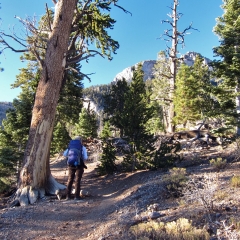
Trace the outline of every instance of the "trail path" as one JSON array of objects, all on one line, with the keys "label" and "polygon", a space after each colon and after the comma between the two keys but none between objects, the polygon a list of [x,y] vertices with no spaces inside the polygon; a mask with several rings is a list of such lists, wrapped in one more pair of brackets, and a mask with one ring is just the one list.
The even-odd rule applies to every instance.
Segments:
[{"label": "trail path", "polygon": [[[97,162],[93,161],[88,163],[82,179],[82,189],[90,192],[91,196],[85,197],[79,201],[69,200],[71,201],[58,200],[56,196],[49,196],[44,199],[38,201],[36,204],[25,207],[6,208],[0,208],[0,240],[74,240],[78,239],[83,240],[131,240],[136,238],[129,234],[128,230],[130,226],[137,223],[136,215],[141,216],[144,221],[149,221],[149,207],[157,203],[160,216],[157,220],[165,222],[174,221],[179,218],[183,217],[193,220],[194,225],[203,228],[205,224],[204,210],[200,205],[192,204],[179,205],[179,199],[175,198],[171,198],[167,195],[163,186],[162,176],[167,173],[163,171],[140,171],[133,173],[120,173],[109,176],[100,177],[96,175],[96,166]],[[218,183],[222,192],[225,192],[224,198],[216,204],[219,222],[230,218],[235,219],[240,223],[240,217],[238,211],[240,208],[240,189],[230,187],[229,181],[233,175],[239,175],[240,162],[236,162],[228,165],[228,167],[218,173]],[[200,161],[196,162],[185,160],[181,163],[183,167],[187,167],[187,175],[197,179],[205,174],[209,176],[216,174],[209,164],[209,160],[214,156],[219,156],[219,153],[212,149],[203,154]],[[66,185],[67,179],[66,166],[63,158],[51,163],[51,171],[54,177],[61,183]]]},{"label": "trail path", "polygon": [[[96,162],[88,163],[88,169],[85,170],[82,181],[82,189],[90,192],[90,196],[86,197],[79,201],[71,200],[66,202],[63,198],[60,202],[55,196],[41,200],[36,204],[26,207],[18,207],[10,209],[5,208],[1,210],[0,227],[1,228],[0,239],[12,240],[16,239],[41,240],[45,239],[58,240],[87,239],[85,240],[98,239],[122,239],[122,235],[125,231],[118,224],[118,211],[117,207],[124,197],[126,192],[133,191],[138,187],[137,179],[127,180],[135,174],[122,174],[105,177],[100,177],[96,175]],[[64,160],[60,160],[54,162],[51,166],[51,171],[54,177],[61,183],[66,185],[67,179],[67,174]],[[128,181],[128,186],[125,185]]]}]

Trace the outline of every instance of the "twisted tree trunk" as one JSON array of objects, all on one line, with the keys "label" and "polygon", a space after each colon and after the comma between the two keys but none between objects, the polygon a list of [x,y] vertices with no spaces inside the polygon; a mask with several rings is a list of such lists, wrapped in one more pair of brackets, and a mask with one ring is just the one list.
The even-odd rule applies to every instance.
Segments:
[{"label": "twisted tree trunk", "polygon": [[[24,165],[21,171],[18,186],[19,189],[18,196],[24,195],[20,193],[22,189],[37,189],[34,194],[36,195],[43,191],[51,194],[54,194],[57,189],[66,187],[56,182],[56,180],[51,176],[49,160],[51,140],[54,126],[55,113],[62,83],[65,65],[65,58],[68,47],[68,44],[74,12],[77,0],[59,0],[56,5],[53,24],[51,33],[49,35],[45,59],[42,64],[42,68],[41,77],[38,86],[33,111],[28,141],[25,152],[24,161]],[[27,194],[29,195],[29,190],[27,190]],[[41,189],[42,191],[37,191]]]}]

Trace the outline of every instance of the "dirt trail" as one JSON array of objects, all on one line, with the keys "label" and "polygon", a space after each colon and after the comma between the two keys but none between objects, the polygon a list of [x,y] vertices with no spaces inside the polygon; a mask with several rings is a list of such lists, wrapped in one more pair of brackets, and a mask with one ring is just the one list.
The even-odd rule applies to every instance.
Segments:
[{"label": "dirt trail", "polygon": [[[77,201],[72,200],[66,201],[63,199],[60,201],[54,196],[40,200],[34,205],[26,207],[18,207],[10,209],[6,208],[1,210],[0,227],[0,239],[9,240],[19,239],[38,240],[48,239],[61,240],[84,239],[88,240],[95,239],[117,239],[116,234],[120,236],[122,230],[116,228],[116,215],[111,218],[111,213],[116,213],[116,203],[122,200],[122,194],[124,190],[119,179],[123,176],[98,177],[95,170],[96,162],[88,164],[88,169],[85,170],[82,181],[82,189],[90,192],[91,196],[83,198],[83,200]],[[67,179],[67,174],[64,160],[60,160],[54,162],[51,166],[51,171],[54,177],[61,183],[66,185]],[[112,184],[118,178],[117,184]]]},{"label": "dirt trail", "polygon": [[[138,186],[137,179],[131,177],[135,174],[130,173],[126,174],[125,173],[99,177],[96,173],[96,162],[87,163],[88,169],[85,170],[82,180],[81,188],[86,191],[90,191],[90,196],[84,198],[81,201],[77,202],[73,200],[69,201],[61,200],[60,203],[55,199],[55,204],[65,204],[74,209],[79,208],[75,211],[81,214],[72,213],[71,218],[71,226],[75,222],[81,235],[80,239],[118,239],[122,239],[123,229],[118,226],[118,206],[125,197],[125,192],[134,191]],[[67,179],[67,173],[63,161],[60,160],[58,163],[52,165],[51,169],[53,176],[61,182],[66,185]],[[67,213],[68,209],[66,207],[66,212],[61,212],[61,217],[60,219],[63,223],[71,217]],[[62,238],[65,239],[76,239],[75,233],[71,238],[68,234],[68,238]],[[68,232],[73,232],[72,230],[68,229]],[[80,224],[76,223],[78,220]]]},{"label": "dirt trail", "polygon": [[[79,201],[72,200],[68,201],[63,200],[59,201],[56,196],[49,196],[44,199],[39,200],[36,204],[25,207],[5,208],[0,210],[0,240],[17,240],[21,239],[28,240],[108,240],[137,239],[129,237],[128,231],[129,226],[133,224],[133,220],[137,213],[147,217],[148,215],[148,208],[151,204],[158,203],[161,216],[160,220],[166,222],[175,220],[181,217],[185,217],[194,220],[194,224],[202,228],[204,223],[204,215],[200,214],[203,210],[194,205],[190,205],[180,206],[178,199],[169,198],[164,195],[162,184],[162,176],[167,172],[159,171],[140,171],[133,173],[120,173],[109,176],[98,177],[95,170],[97,162],[93,161],[88,163],[82,179],[82,189],[90,192],[91,196],[85,197]],[[234,189],[229,186],[229,181],[232,176],[239,174],[240,162],[229,165],[229,167],[218,173],[218,180],[221,187],[221,191],[227,191],[226,199],[221,201],[221,207],[217,210],[220,215],[218,222],[231,217],[240,221],[238,212],[235,210],[240,208],[240,189]],[[215,174],[212,170],[209,164],[209,159],[217,153],[216,152],[204,152],[204,157],[200,163],[186,167],[188,174],[192,177],[202,176],[204,174]],[[66,185],[67,179],[66,164],[63,159],[55,160],[51,165],[51,171],[54,177],[61,183]],[[181,164],[187,165],[191,162],[186,159]],[[225,211],[225,207],[231,210]]]}]

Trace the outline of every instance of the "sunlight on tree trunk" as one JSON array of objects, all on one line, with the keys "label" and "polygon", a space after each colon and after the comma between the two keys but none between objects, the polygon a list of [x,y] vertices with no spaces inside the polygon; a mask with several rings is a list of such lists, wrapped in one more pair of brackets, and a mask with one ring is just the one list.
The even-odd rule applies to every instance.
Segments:
[{"label": "sunlight on tree trunk", "polygon": [[[177,1],[174,1],[174,5],[172,11],[172,31],[172,46],[170,52],[170,57],[171,61],[170,65],[171,75],[172,75],[170,79],[170,86],[169,99],[173,100],[174,93],[175,87],[176,76],[176,72],[177,52],[177,36],[178,38],[177,29]],[[169,107],[168,122],[168,126],[167,131],[170,132],[174,132],[175,130],[175,126],[173,122],[172,124],[172,121],[175,115],[174,109],[174,105],[173,101],[171,101]]]},{"label": "sunlight on tree trunk", "polygon": [[32,119],[30,128],[29,137],[24,158],[24,166],[21,172],[18,185],[20,189],[30,184],[34,188],[43,188],[49,192],[47,193],[54,193],[56,186],[60,187],[53,179],[50,172],[49,159],[50,146],[52,138],[56,108],[62,83],[65,66],[62,65],[67,51],[70,31],[76,4],[76,0],[67,0],[69,1],[60,0],[56,5],[53,26],[48,40],[47,49],[40,80],[38,86],[34,106],[32,113]]},{"label": "sunlight on tree trunk", "polygon": [[161,21],[170,25],[170,29],[165,30],[163,36],[167,37],[171,42],[171,47],[167,46],[168,50],[168,54],[170,59],[170,71],[171,75],[169,78],[169,105],[167,119],[166,124],[166,128],[167,132],[171,133],[175,131],[175,125],[173,121],[173,119],[175,115],[175,110],[173,100],[175,88],[176,76],[177,68],[177,64],[179,60],[177,55],[178,53],[178,44],[182,44],[182,46],[184,46],[185,40],[185,36],[188,32],[187,31],[191,29],[197,30],[193,28],[191,23],[187,28],[186,27],[183,31],[179,31],[177,24],[182,15],[182,14],[177,12],[177,8],[179,5],[179,0],[173,0],[173,7],[169,7],[172,11],[172,13],[167,15],[169,16],[171,20],[165,20]]}]

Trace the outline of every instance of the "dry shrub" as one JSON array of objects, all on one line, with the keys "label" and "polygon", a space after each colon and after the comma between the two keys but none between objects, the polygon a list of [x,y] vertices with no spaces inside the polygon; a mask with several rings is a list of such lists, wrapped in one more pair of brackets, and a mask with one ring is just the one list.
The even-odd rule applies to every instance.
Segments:
[{"label": "dry shrub", "polygon": [[233,176],[230,181],[231,186],[234,187],[240,187],[240,176]]},{"label": "dry shrub", "polygon": [[163,182],[164,182],[169,194],[174,197],[178,197],[182,195],[182,190],[187,180],[186,173],[186,169],[184,168],[176,168],[176,167],[174,168],[169,170],[169,174],[164,176],[163,178]]},{"label": "dry shrub", "polygon": [[214,194],[214,198],[219,201],[223,200],[228,197],[228,193],[220,190],[216,191],[216,193]]},{"label": "dry shrub", "polygon": [[217,174],[213,175],[209,175],[205,174],[202,176],[197,177],[199,178],[195,178],[189,179],[189,180],[186,185],[184,191],[184,198],[186,202],[190,203],[199,202],[204,209],[210,221],[212,221],[210,214],[212,213],[214,206],[213,206],[215,199],[215,195],[217,191],[219,184],[218,180],[218,176]]},{"label": "dry shrub", "polygon": [[227,162],[226,159],[218,158],[214,159],[211,159],[210,161],[210,165],[218,171],[220,171],[220,170],[225,168],[227,166]]},{"label": "dry shrub", "polygon": [[153,221],[145,223],[141,223],[137,225],[130,228],[130,232],[134,235],[136,239],[147,240],[153,239],[164,240],[176,240],[180,239],[189,240],[206,240],[210,238],[209,234],[208,233],[205,229],[197,229],[196,227],[192,226],[192,222],[187,219],[183,218],[181,218],[175,221],[166,223]]}]

